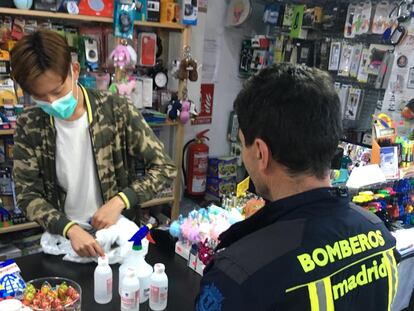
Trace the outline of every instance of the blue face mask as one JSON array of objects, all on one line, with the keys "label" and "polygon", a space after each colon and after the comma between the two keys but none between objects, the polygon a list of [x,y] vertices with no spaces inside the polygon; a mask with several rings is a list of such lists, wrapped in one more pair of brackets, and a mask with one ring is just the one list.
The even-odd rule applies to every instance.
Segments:
[{"label": "blue face mask", "polygon": [[72,90],[64,96],[50,103],[42,100],[32,99],[36,104],[36,106],[42,109],[46,113],[54,117],[61,119],[66,119],[70,118],[73,114],[75,110],[77,103],[77,99],[73,95],[73,72],[72,74]]}]

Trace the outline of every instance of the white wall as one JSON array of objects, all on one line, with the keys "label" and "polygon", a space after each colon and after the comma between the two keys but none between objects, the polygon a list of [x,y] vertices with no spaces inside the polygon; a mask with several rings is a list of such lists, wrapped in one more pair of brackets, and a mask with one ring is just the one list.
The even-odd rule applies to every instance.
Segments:
[{"label": "white wall", "polygon": [[[224,26],[224,19],[227,8],[227,1],[217,0],[209,0],[207,13],[200,13],[198,24],[192,31],[191,47],[193,52],[193,56],[197,61],[202,63],[202,59],[205,35],[209,38],[213,36],[219,38],[219,43],[220,47],[219,52],[220,60],[215,87],[212,124],[195,126],[187,123],[185,131],[185,142],[193,138],[195,134],[204,129],[209,128],[210,145],[210,155],[225,155],[229,153],[229,145],[226,138],[229,114],[232,109],[234,100],[241,88],[244,79],[238,79],[238,69],[241,41],[248,36],[258,33],[263,33],[265,30],[261,20],[264,7],[258,4],[254,5],[253,13],[249,20],[239,28],[228,28]],[[197,82],[189,82],[188,88],[189,92],[189,98],[199,103],[201,79],[201,70],[199,70],[200,76]]]}]

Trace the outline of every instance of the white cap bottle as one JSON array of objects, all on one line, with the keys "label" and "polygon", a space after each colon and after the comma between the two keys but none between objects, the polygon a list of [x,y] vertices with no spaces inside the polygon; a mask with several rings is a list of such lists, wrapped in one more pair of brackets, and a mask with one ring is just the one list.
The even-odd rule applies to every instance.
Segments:
[{"label": "white cap bottle", "polygon": [[125,273],[125,277],[121,281],[120,291],[121,303],[121,311],[139,311],[140,301],[139,302],[140,294],[140,286],[138,278],[136,274],[136,270],[134,268],[128,267]]},{"label": "white cap bottle", "polygon": [[162,263],[158,263],[154,265],[154,272],[151,276],[150,281],[150,294],[149,303],[150,309],[154,311],[158,311],[165,310],[167,306],[168,294],[168,278],[165,272],[165,267]]},{"label": "white cap bottle", "polygon": [[150,278],[154,268],[145,261],[145,255],[144,251],[139,251],[131,250],[128,254],[119,268],[119,286],[118,291],[121,295],[121,282],[126,273],[127,270],[130,266],[136,270],[136,274],[139,280],[140,286],[140,303],[144,303],[149,299],[150,285]]},{"label": "white cap bottle", "polygon": [[103,257],[98,257],[98,265],[95,270],[94,275],[94,297],[96,302],[100,304],[104,304],[109,303],[112,299],[112,291],[113,277],[112,270],[108,263],[107,255]]}]

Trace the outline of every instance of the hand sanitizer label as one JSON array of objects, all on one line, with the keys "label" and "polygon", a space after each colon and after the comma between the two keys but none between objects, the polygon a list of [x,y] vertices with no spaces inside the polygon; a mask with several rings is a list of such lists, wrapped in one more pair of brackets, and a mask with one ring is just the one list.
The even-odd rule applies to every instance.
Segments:
[{"label": "hand sanitizer label", "polygon": [[139,294],[140,294],[139,290],[134,292],[125,291],[121,291],[121,309],[124,310],[131,310],[136,308],[139,302]]}]

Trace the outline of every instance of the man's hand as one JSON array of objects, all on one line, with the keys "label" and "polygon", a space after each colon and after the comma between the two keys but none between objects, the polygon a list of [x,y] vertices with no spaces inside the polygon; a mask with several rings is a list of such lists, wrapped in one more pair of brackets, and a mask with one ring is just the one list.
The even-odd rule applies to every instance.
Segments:
[{"label": "man's hand", "polygon": [[70,239],[73,250],[81,257],[89,257],[104,256],[105,254],[102,248],[96,240],[91,235],[78,225],[74,225],[67,231],[67,237]]},{"label": "man's hand", "polygon": [[125,204],[119,196],[115,196],[109,201],[101,207],[97,211],[92,218],[91,225],[97,230],[107,228],[116,223],[122,211],[125,207]]}]

